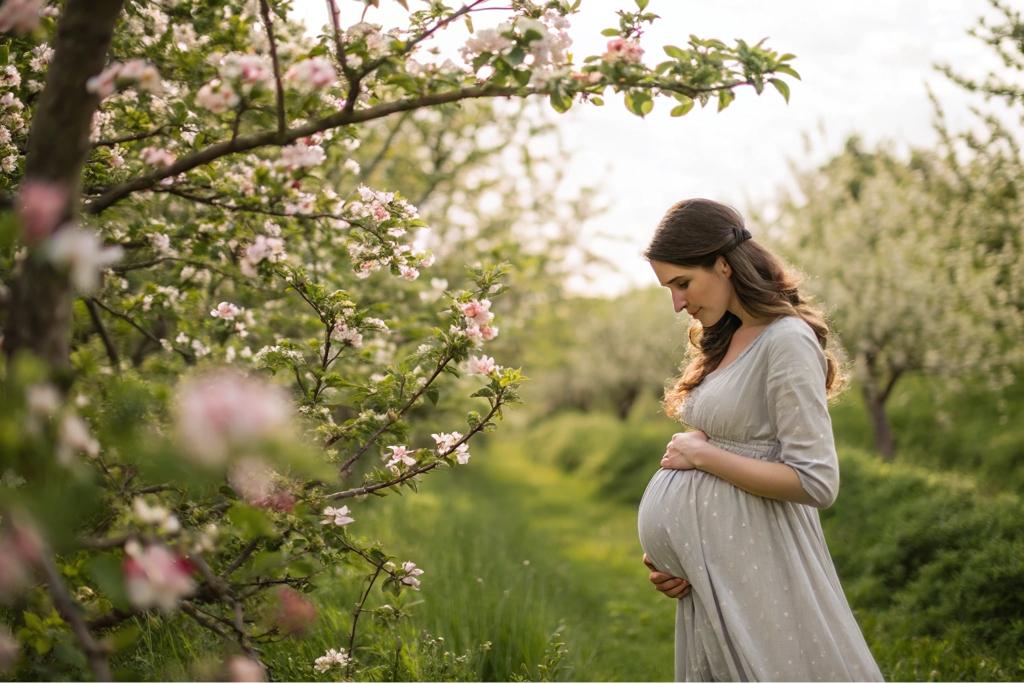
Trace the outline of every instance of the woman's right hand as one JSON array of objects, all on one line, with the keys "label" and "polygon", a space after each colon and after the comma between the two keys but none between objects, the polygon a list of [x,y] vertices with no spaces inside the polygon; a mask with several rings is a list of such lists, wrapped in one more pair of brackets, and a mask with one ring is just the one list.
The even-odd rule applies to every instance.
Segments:
[{"label": "woman's right hand", "polygon": [[661,591],[666,597],[675,598],[679,599],[687,596],[690,592],[691,586],[687,580],[661,572],[656,568],[645,553],[643,556],[643,562],[651,571],[649,579],[657,590]]}]

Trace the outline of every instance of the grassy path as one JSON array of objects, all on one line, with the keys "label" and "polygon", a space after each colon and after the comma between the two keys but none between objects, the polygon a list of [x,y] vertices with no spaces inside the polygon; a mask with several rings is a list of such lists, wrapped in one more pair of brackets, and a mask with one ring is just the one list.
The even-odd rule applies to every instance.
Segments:
[{"label": "grassy path", "polygon": [[[636,536],[635,517],[621,504],[595,502],[586,483],[531,458],[516,441],[496,441],[501,447],[476,451],[471,466],[436,475],[425,481],[420,493],[364,506],[353,506],[353,516],[381,534],[386,547],[426,569],[412,622],[443,640],[453,653],[463,652],[489,640],[490,650],[476,657],[468,676],[482,680],[507,680],[515,678],[566,680],[672,680],[674,602],[657,594],[647,581]],[[431,678],[431,671],[410,670],[416,677]],[[558,658],[559,642],[568,650]]]}]

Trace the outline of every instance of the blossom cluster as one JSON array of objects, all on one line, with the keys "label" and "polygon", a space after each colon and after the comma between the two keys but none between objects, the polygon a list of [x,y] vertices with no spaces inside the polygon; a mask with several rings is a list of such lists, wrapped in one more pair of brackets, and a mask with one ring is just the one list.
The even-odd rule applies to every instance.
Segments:
[{"label": "blossom cluster", "polygon": [[129,599],[136,608],[143,609],[156,607],[166,612],[171,612],[182,598],[190,596],[197,586],[192,578],[192,564],[185,558],[161,544],[151,544],[144,546],[134,540],[130,540],[124,546],[125,556],[122,567],[125,578],[125,585]]},{"label": "blossom cluster", "polygon": [[487,299],[478,300],[474,299],[459,306],[464,318],[465,327],[454,325],[449,330],[454,334],[467,336],[473,344],[478,346],[484,342],[493,340],[498,334],[499,330],[491,325],[494,315],[490,310],[491,302]]},{"label": "blossom cluster", "polygon": [[255,507],[289,513],[294,507],[296,501],[294,496],[287,488],[278,474],[264,459],[257,456],[248,455],[240,458],[231,465],[227,477],[229,483],[245,502]]},{"label": "blossom cluster", "polygon": [[467,443],[458,443],[465,437],[460,433],[456,431],[449,433],[437,433],[431,435],[435,442],[438,455],[443,457],[454,453],[458,464],[463,465],[468,463],[470,458],[469,447]]},{"label": "blossom cluster", "polygon": [[354,522],[354,518],[350,517],[350,512],[347,505],[339,508],[329,507],[325,507],[322,512],[323,518],[320,525],[330,525],[342,527]]},{"label": "blossom cluster", "polygon": [[638,64],[640,61],[644,52],[637,42],[628,40],[621,38],[615,38],[607,42],[607,50],[602,56],[602,60],[608,63],[620,62],[630,64]]},{"label": "blossom cluster", "polygon": [[108,97],[119,87],[136,85],[139,89],[152,93],[160,93],[163,89],[161,78],[156,68],[144,60],[140,59],[134,59],[124,62],[114,62],[99,74],[88,79],[86,83],[86,91],[97,95],[102,99]]},{"label": "blossom cluster", "polygon": [[531,71],[530,84],[542,88],[551,80],[566,73],[567,51],[573,42],[567,31],[569,23],[565,16],[549,8],[539,19],[520,17],[511,22],[503,22],[495,28],[478,31],[470,37],[460,51],[463,58],[468,64],[482,66],[480,57],[507,55],[517,45],[524,47],[527,53],[524,63]]},{"label": "blossom cluster", "polygon": [[7,0],[0,8],[0,33],[13,32],[19,34],[27,34],[34,30],[39,24],[44,11],[45,0]]},{"label": "blossom cluster", "polygon": [[[378,239],[377,243],[355,240],[348,243],[348,252],[353,262],[356,276],[364,279],[383,267],[394,267],[403,279],[414,280],[419,277],[421,268],[430,267],[434,262],[434,256],[425,250],[406,244],[394,244],[384,239]],[[403,199],[396,197],[394,193],[378,191],[362,185],[358,189],[360,199],[345,204],[345,218],[369,230],[385,228],[388,237],[396,239],[406,234],[406,228],[396,222],[412,221],[418,219],[418,210]]]},{"label": "blossom cluster", "polygon": [[323,674],[335,667],[343,667],[347,665],[350,659],[344,648],[335,649],[331,648],[322,656],[315,659],[313,668],[316,673]]}]

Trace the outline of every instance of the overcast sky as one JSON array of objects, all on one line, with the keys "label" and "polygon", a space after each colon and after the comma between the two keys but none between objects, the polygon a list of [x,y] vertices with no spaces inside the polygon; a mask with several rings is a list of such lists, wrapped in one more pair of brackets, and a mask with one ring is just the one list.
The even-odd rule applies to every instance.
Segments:
[{"label": "overcast sky", "polygon": [[[580,293],[609,294],[637,284],[655,283],[640,253],[661,215],[675,200],[702,195],[740,207],[769,205],[778,188],[788,185],[790,161],[809,167],[835,152],[850,133],[897,148],[935,142],[926,84],[937,94],[955,128],[970,126],[969,105],[977,102],[934,70],[935,62],[949,62],[960,71],[977,77],[998,66],[992,53],[966,32],[981,15],[992,15],[984,0],[902,0],[834,3],[806,0],[651,0],[648,9],[661,17],[642,38],[647,64],[663,60],[662,44],[684,45],[689,35],[755,42],[767,36],[770,48],[798,55],[793,64],[803,79],[792,83],[789,105],[771,87],[760,97],[745,88],[727,110],[717,114],[713,103],[676,120],[668,116],[670,102],[657,102],[653,113],[641,120],[626,111],[619,97],[607,97],[605,107],[577,106],[558,119],[572,156],[566,161],[572,183],[599,186],[607,211],[582,228],[587,242],[622,265],[619,273],[604,269],[581,275],[572,284]],[[583,0],[581,13],[572,18],[575,60],[605,50],[600,29],[617,25],[615,9],[635,7],[625,0]],[[403,13],[393,0],[381,0],[382,10],[371,10],[366,19],[391,27],[401,25]],[[296,12],[313,28],[325,21],[323,0],[295,0]],[[460,30],[446,39],[441,48],[454,53],[466,37]],[[486,12],[475,22],[478,28],[502,12]],[[341,4],[346,14],[358,11],[354,2]],[[813,144],[809,152],[804,141],[809,136]]]}]

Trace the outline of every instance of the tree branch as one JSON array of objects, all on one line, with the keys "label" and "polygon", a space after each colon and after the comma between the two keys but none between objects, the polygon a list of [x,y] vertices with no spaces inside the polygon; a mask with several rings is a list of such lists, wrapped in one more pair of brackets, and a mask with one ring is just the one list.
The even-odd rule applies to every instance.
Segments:
[{"label": "tree branch", "polygon": [[282,135],[286,132],[286,116],[283,85],[282,83],[274,33],[267,0],[260,0],[260,8],[263,21],[267,33],[275,80],[277,109],[278,133]]},{"label": "tree branch", "polygon": [[115,370],[120,367],[120,363],[116,349],[113,344],[99,315],[95,302],[90,298],[85,298],[84,301],[95,327],[101,338],[112,366]]},{"label": "tree branch", "polygon": [[69,624],[80,646],[86,655],[96,680],[101,681],[113,680],[106,650],[92,635],[76,604],[64,584],[53,558],[48,551],[43,551],[40,564],[44,574],[54,606],[63,619]]}]

